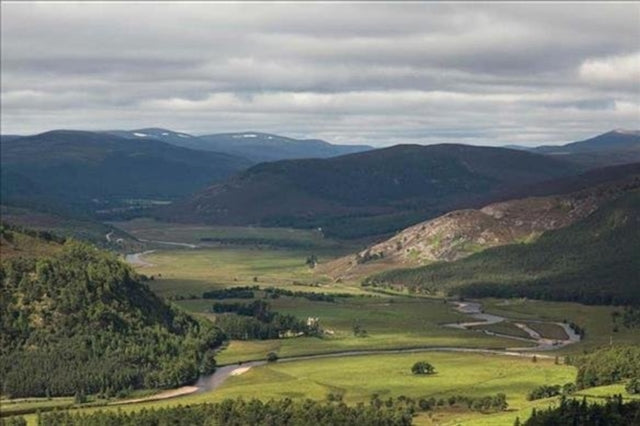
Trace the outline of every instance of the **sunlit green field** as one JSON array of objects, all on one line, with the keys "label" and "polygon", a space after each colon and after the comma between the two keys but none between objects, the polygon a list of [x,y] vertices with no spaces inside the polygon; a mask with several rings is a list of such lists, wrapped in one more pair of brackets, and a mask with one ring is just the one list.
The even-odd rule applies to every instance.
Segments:
[{"label": "sunlit green field", "polygon": [[[139,268],[140,273],[154,277],[154,281],[149,283],[153,290],[162,296],[201,296],[202,292],[207,290],[232,286],[258,285],[270,287],[274,286],[296,290],[363,293],[359,288],[331,282],[327,277],[317,275],[305,264],[306,258],[314,252],[307,250],[288,250],[240,248],[209,248],[205,249],[189,249],[161,250],[144,256],[144,260],[154,265]],[[321,254],[317,254],[321,261],[326,258]],[[321,284],[322,290],[317,289]]]},{"label": "sunlit green field", "polygon": [[[131,406],[105,407],[100,409],[138,410],[146,408],[219,401],[226,398],[255,397],[265,400],[283,398],[325,400],[329,392],[343,393],[345,403],[368,402],[374,393],[383,399],[404,395],[415,398],[427,397],[444,398],[453,395],[482,396],[505,392],[510,407],[508,413],[486,414],[437,409],[429,414],[423,413],[415,419],[415,424],[486,424],[512,425],[516,415],[524,417],[533,405],[549,405],[549,400],[533,402],[526,401],[526,394],[534,388],[543,384],[563,384],[575,380],[575,368],[564,365],[555,365],[553,361],[543,360],[533,363],[529,358],[489,355],[432,352],[428,353],[360,356],[274,363],[253,368],[241,375],[231,377],[218,390],[170,400],[142,403]],[[426,360],[435,366],[436,374],[432,376],[414,376],[410,370],[414,362]],[[91,411],[99,408],[86,408]]]},{"label": "sunlit green field", "polygon": [[[450,353],[422,353],[416,354],[364,356],[337,359],[327,359],[271,364],[255,368],[240,376],[230,378],[219,390],[217,397],[235,397],[248,394],[258,395],[262,398],[302,398],[325,399],[328,392],[344,392],[344,400],[348,403],[367,402],[374,393],[383,398],[400,396],[441,398],[453,395],[483,396],[501,392],[507,395],[511,409],[522,409],[529,406],[526,396],[534,387],[549,383],[562,384],[575,380],[575,368],[562,365],[554,365],[553,361],[539,361],[533,364],[531,360],[502,356]],[[409,371],[414,362],[425,360],[436,366],[437,374],[433,376],[415,376]],[[456,414],[435,411],[435,415],[439,420],[454,424],[458,422]],[[492,416],[475,413],[471,418],[480,418]],[[423,416],[417,424],[424,422],[429,417]],[[512,424],[515,418],[513,414],[508,424]]]}]

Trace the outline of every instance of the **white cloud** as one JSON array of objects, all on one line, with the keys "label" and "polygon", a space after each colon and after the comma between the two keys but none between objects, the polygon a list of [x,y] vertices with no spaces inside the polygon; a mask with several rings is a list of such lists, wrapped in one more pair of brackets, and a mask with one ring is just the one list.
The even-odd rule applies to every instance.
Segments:
[{"label": "white cloud", "polygon": [[589,83],[619,86],[640,88],[640,51],[632,54],[593,59],[588,59],[580,66],[579,71],[580,78]]}]

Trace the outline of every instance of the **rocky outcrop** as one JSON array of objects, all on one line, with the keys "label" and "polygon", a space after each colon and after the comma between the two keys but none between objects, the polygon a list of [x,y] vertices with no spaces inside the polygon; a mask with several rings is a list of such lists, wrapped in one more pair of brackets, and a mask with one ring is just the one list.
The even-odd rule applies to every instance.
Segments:
[{"label": "rocky outcrop", "polygon": [[546,231],[564,227],[591,214],[602,204],[633,188],[640,187],[640,177],[634,176],[615,183],[602,185],[565,195],[526,198],[491,204],[479,209],[470,209],[453,211],[437,218],[417,224],[406,229],[389,239],[370,246],[358,253],[341,258],[320,266],[319,270],[336,278],[350,279],[368,275],[383,269],[418,266],[437,261],[453,261],[490,247],[521,242],[525,243],[533,240]]}]

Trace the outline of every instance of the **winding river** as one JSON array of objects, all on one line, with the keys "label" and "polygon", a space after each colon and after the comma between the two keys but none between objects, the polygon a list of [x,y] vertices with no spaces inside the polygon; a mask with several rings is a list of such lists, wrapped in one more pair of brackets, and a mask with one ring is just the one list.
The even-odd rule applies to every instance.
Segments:
[{"label": "winding river", "polygon": [[[482,353],[520,357],[531,357],[533,353],[554,350],[580,341],[580,336],[573,331],[567,324],[553,322],[531,321],[541,323],[554,324],[563,328],[568,338],[563,340],[555,340],[543,338],[540,334],[523,324],[505,317],[492,314],[484,313],[481,303],[475,302],[452,302],[455,310],[472,318],[474,321],[445,324],[442,326],[459,329],[469,329],[474,326],[495,324],[506,321],[510,321],[530,336],[530,338],[519,337],[483,330],[477,330],[478,332],[519,341],[535,343],[535,346],[519,347],[508,348],[504,350],[460,347],[438,347],[430,346],[407,348],[372,350],[352,350],[311,355],[306,355],[282,358],[276,362],[281,363],[328,358],[339,358],[353,356],[430,352]],[[243,374],[252,368],[265,365],[266,361],[261,360],[221,366],[213,374],[201,377],[193,386],[185,386],[175,389],[166,391],[147,397],[114,402],[113,405],[127,404],[173,398],[195,393],[214,391],[222,385],[229,377]],[[536,354],[537,357],[551,359],[555,356],[540,354]],[[138,253],[135,260],[144,262],[140,257],[143,253]]]},{"label": "winding river", "polygon": [[466,314],[477,321],[458,323],[451,323],[443,325],[446,327],[471,330],[474,326],[485,326],[510,321],[517,327],[530,336],[529,338],[515,336],[483,330],[476,330],[486,334],[510,339],[534,343],[537,345],[531,347],[521,347],[507,348],[507,351],[545,351],[554,350],[580,341],[580,336],[567,324],[559,322],[529,321],[530,322],[544,324],[552,324],[561,327],[567,336],[567,339],[553,339],[543,338],[540,334],[523,323],[505,317],[492,314],[484,313],[481,303],[476,302],[453,302],[456,306],[456,310],[461,313]]}]

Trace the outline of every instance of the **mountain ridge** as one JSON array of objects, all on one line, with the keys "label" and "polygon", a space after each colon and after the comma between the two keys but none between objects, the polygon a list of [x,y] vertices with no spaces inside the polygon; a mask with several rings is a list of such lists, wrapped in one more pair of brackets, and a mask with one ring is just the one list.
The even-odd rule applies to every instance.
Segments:
[{"label": "mountain ridge", "polygon": [[344,234],[350,226],[352,234],[358,232],[353,227],[355,221],[376,221],[385,216],[375,232],[382,233],[394,230],[408,221],[418,222],[421,215],[425,216],[441,214],[461,203],[468,205],[498,191],[519,184],[532,183],[579,172],[577,168],[564,162],[537,154],[494,147],[478,147],[454,144],[423,145],[401,145],[325,159],[284,160],[256,165],[224,182],[210,187],[186,199],[158,211],[158,215],[165,219],[188,222],[192,221],[212,224],[311,227],[321,227],[331,235]]},{"label": "mountain ridge", "polygon": [[139,129],[122,131],[120,130],[104,132],[131,139],[143,140],[156,139],[161,140],[178,146],[197,150],[219,152],[244,157],[256,163],[267,161],[275,161],[283,159],[312,158],[324,158],[373,149],[373,147],[366,145],[344,145],[334,144],[318,139],[297,139],[270,133],[253,131],[220,133],[197,135],[160,128],[143,128]]}]

